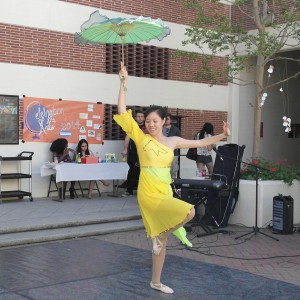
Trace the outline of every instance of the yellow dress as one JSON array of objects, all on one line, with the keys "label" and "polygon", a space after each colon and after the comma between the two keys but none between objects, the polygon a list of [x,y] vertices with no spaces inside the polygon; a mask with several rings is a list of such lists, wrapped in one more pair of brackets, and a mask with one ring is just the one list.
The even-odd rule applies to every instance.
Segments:
[{"label": "yellow dress", "polygon": [[184,221],[193,206],[190,204],[173,197],[173,193],[170,185],[172,181],[170,173],[170,167],[173,160],[174,154],[173,150],[155,140],[148,134],[144,134],[136,122],[132,117],[131,110],[114,116],[114,120],[118,123],[130,138],[135,142],[139,158],[140,168],[140,174],[137,194],[138,202],[144,225],[146,229],[147,236],[153,238],[163,232],[175,227]]}]

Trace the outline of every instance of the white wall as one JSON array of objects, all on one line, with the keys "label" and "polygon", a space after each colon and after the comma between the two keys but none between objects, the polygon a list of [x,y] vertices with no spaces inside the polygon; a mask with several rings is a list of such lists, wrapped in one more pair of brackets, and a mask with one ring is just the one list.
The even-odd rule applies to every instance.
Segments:
[{"label": "white wall", "polygon": [[[284,114],[282,93],[279,90],[281,86],[277,86],[268,91],[268,96],[264,106],[262,108],[263,136],[260,141],[261,156],[272,161],[277,161],[285,159],[294,164],[299,164],[298,154],[300,150],[300,139],[292,139],[288,138],[282,125],[282,118]],[[244,159],[251,158],[252,153],[254,118],[255,94],[255,85],[240,87],[239,108],[239,127],[238,144],[246,146],[244,154]],[[284,86],[285,99],[289,99],[289,115],[294,123],[300,124],[300,109],[299,92],[300,78],[288,81],[288,87]],[[275,67],[273,74],[270,79],[270,83],[275,82],[284,77],[284,66]],[[288,67],[289,73],[300,69],[299,64],[293,63]],[[242,72],[241,77],[246,80],[251,80],[254,74]]]},{"label": "white wall", "polygon": [[[290,80],[288,83],[277,86],[268,91],[268,96],[262,111],[262,120],[264,123],[264,136],[261,149],[263,155],[274,161],[286,159],[293,164],[299,164],[300,138],[288,138],[288,135],[285,131],[285,127],[282,126],[283,121],[282,117],[285,115],[291,118],[292,123],[300,124],[300,101],[299,94],[300,78]],[[285,75],[285,66],[281,63],[279,66],[275,66],[274,71],[270,79],[270,82],[274,82],[282,80]],[[300,65],[292,61],[292,63],[288,63],[287,68],[288,74],[293,74],[300,71]],[[283,92],[280,92],[280,87],[283,87]]]}]

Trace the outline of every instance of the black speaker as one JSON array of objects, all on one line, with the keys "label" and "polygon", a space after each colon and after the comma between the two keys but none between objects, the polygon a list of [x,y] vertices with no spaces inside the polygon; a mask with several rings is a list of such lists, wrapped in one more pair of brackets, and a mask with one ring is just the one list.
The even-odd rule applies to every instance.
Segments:
[{"label": "black speaker", "polygon": [[293,198],[290,196],[280,196],[282,195],[273,197],[273,232],[275,233],[288,234],[292,234],[293,232]]},{"label": "black speaker", "polygon": [[208,191],[207,190],[203,190],[186,188],[181,188],[181,199],[188,203],[195,205],[196,205],[200,202],[202,198],[207,196]]},{"label": "black speaker", "polygon": [[238,199],[239,189],[240,168],[245,146],[240,146],[236,144],[227,144],[218,147],[218,151],[214,165],[212,177],[212,180],[220,180],[226,183],[228,188],[226,190],[209,192],[206,209],[206,213],[203,221],[210,226],[215,226],[217,221],[219,227],[226,227],[231,213],[234,211],[235,205]]}]

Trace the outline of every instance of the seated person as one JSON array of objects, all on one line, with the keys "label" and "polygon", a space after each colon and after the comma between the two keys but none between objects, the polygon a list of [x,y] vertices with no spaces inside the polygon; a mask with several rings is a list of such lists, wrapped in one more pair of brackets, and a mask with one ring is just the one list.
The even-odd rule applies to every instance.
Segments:
[{"label": "seated person", "polygon": [[[81,139],[78,144],[76,150],[77,153],[82,157],[94,156],[93,152],[90,150],[89,149],[89,145],[86,139]],[[88,198],[91,199],[92,197],[92,192],[94,188],[95,181],[93,179],[91,182],[90,180],[89,187]],[[102,184],[105,186],[109,186],[109,184],[107,181],[103,180],[101,180]]]},{"label": "seated person", "polygon": [[[53,154],[53,160],[54,162],[54,157],[58,157],[57,158],[58,163],[63,162],[72,162],[76,160],[76,152],[72,149],[68,148],[68,141],[64,138],[59,138],[52,142],[51,147],[50,145],[50,150]],[[59,196],[60,200],[65,198],[65,194],[67,183],[68,182],[64,182],[63,184],[63,188],[59,188]],[[75,181],[71,181],[71,185],[69,189],[70,193],[70,198],[73,199],[75,198],[75,191],[74,187],[75,185]]]}]

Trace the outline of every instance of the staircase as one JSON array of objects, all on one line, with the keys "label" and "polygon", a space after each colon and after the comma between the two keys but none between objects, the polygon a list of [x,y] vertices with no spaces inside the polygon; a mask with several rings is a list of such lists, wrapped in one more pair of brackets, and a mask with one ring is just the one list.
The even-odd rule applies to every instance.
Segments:
[{"label": "staircase", "polygon": [[[51,201],[39,201],[37,208],[37,202],[28,202],[4,203],[0,205],[0,248],[31,244],[45,242],[86,237],[125,231],[137,230],[144,228],[140,213],[137,205],[129,207],[125,205],[129,200],[118,200],[109,198],[109,204],[112,206],[106,211],[100,208],[98,212],[96,207],[87,209],[86,204],[87,199],[78,200],[74,201],[69,199],[65,201],[65,208],[62,204]],[[83,205],[78,207],[78,201],[82,201]],[[124,205],[120,208],[120,203]],[[101,199],[97,201],[106,201]],[[72,201],[77,204],[69,202]]]}]

